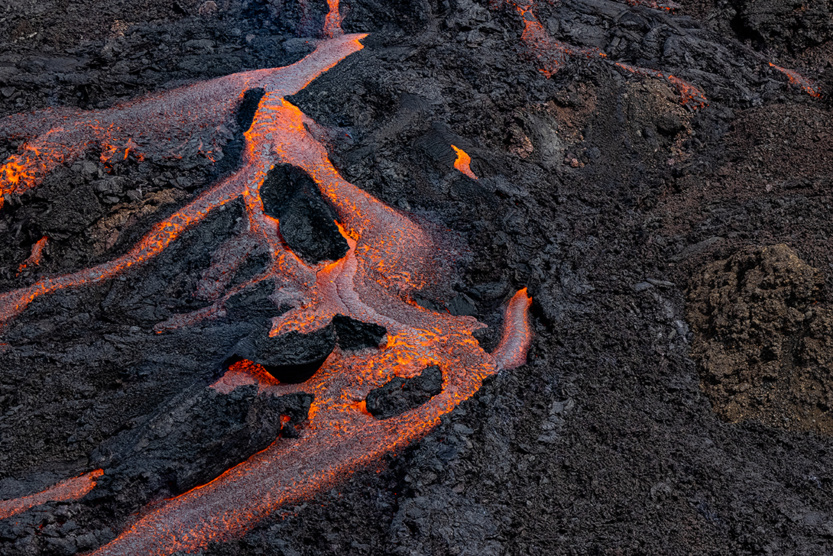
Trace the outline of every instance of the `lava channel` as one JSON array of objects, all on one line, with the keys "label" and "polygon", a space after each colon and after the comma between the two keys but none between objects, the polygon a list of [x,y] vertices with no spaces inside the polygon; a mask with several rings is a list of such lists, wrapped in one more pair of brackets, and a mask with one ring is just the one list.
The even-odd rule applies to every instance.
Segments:
[{"label": "lava channel", "polygon": [[789,69],[778,66],[770,62],[769,66],[785,75],[788,79],[790,83],[801,88],[806,93],[816,98],[820,98],[822,96],[819,87],[809,79],[804,77],[797,72]]},{"label": "lava channel", "polygon": [[[156,226],[126,255],[80,272],[49,278],[0,296],[0,320],[9,321],[36,298],[62,288],[78,287],[114,277],[153,258],[214,209],[239,198],[246,209],[246,229],[219,248],[201,283],[202,294],[213,301],[204,309],[174,317],[158,326],[159,332],[224,315],[224,305],[231,295],[263,282],[272,284],[274,304],[293,307],[273,320],[270,334],[309,333],[328,325],[337,314],[381,326],[387,330],[385,345],[347,353],[336,348],[313,377],[301,384],[282,384],[264,376],[264,371],[250,364],[235,365],[227,379],[222,379],[214,387],[229,392],[240,384],[253,383],[276,396],[303,391],[314,395],[308,423],[297,439],[282,439],[208,483],[153,508],[95,555],[136,554],[157,555],[196,551],[212,542],[240,535],[281,506],[306,499],[364,465],[399,450],[430,431],[446,413],[477,392],[485,378],[525,362],[532,335],[527,315],[531,300],[523,288],[508,302],[502,341],[492,354],[484,352],[472,332],[484,326],[472,317],[435,313],[414,303],[413,294],[431,283],[445,279],[440,269],[449,267],[442,242],[430,231],[340,177],[318,137],[327,135],[317,124],[284,98],[361,47],[360,36],[344,35],[323,42],[309,57],[287,68],[239,74],[136,101],[109,111],[77,114],[63,123],[63,129],[74,129],[76,137],[96,136],[89,131],[91,121],[107,121],[111,130],[141,129],[136,114],[184,114],[191,110],[186,101],[201,102],[195,127],[232,116],[234,103],[247,89],[257,85],[265,90],[245,139],[242,168],[213,186]],[[307,173],[336,214],[338,226],[350,249],[342,259],[309,265],[293,252],[280,235],[278,220],[265,213],[260,190],[270,170],[286,163]],[[443,373],[443,390],[419,407],[382,421],[366,412],[366,396],[395,377],[412,378],[433,365]],[[264,272],[231,289],[223,277],[233,274],[259,245],[271,256]],[[37,164],[29,183],[32,187],[42,175],[43,164]],[[152,126],[157,122],[151,115],[145,123]],[[146,153],[153,141],[142,142]]]},{"label": "lava channel", "polygon": [[99,469],[61,482],[40,492],[22,497],[9,500],[0,501],[0,519],[5,519],[39,505],[53,501],[61,501],[78,500],[91,491],[96,484],[97,478],[103,474],[103,470]]},{"label": "lava channel", "polygon": [[[705,94],[697,87],[678,77],[655,70],[637,67],[618,62],[611,62],[605,53],[596,48],[586,48],[569,45],[550,36],[533,12],[534,0],[523,0],[519,1],[507,0],[508,4],[514,7],[521,17],[525,26],[520,39],[537,60],[540,72],[548,78],[556,74],[574,56],[584,56],[590,58],[601,58],[628,72],[638,75],[663,79],[676,88],[680,95],[681,104],[692,109],[704,108],[708,104]],[[647,0],[627,0],[628,4],[668,10],[676,9],[676,3],[662,4]],[[790,71],[777,68],[785,72]]]}]

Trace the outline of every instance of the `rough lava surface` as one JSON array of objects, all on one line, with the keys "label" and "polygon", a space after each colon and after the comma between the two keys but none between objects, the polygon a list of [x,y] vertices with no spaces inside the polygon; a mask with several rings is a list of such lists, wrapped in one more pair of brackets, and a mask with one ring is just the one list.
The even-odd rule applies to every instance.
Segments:
[{"label": "rough lava surface", "polygon": [[[6,168],[0,222],[0,292],[14,292],[128,257],[144,237],[246,168],[247,145],[264,106],[305,117],[303,132],[324,149],[337,176],[421,229],[438,249],[437,278],[406,296],[412,315],[445,315],[446,323],[483,323],[465,349],[478,360],[518,350],[499,337],[514,292],[529,287],[534,339],[525,365],[493,374],[419,439],[381,452],[296,499],[271,507],[246,527],[195,548],[205,555],[272,554],[829,554],[833,549],[833,441],[830,420],[833,367],[828,285],[831,281],[833,31],[829,2],[680,0],[676,3],[633,0],[346,2],[314,0],[83,0],[69,3],[8,0],[0,8],[0,162]],[[305,328],[294,297],[271,277],[274,251],[253,239],[248,201],[240,196],[206,213],[151,258],[100,281],[44,293],[5,317],[0,344],[0,501],[0,554],[69,555],[117,549],[121,533],[151,523],[175,500],[277,447],[305,443],[329,390],[322,386],[333,363],[374,357],[396,333],[396,323],[324,310]],[[284,251],[299,254],[298,267],[320,269],[359,256],[362,238],[318,187],[314,170],[296,176],[274,159],[274,212],[264,196],[263,219],[279,220]],[[131,130],[105,117],[111,110],[233,75],[290,66],[339,33],[368,33],[362,47],[307,85],[277,94],[261,82],[233,86],[234,93],[183,105],[177,124],[159,128],[159,115],[136,108]],[[356,421],[382,428],[441,404],[448,366],[425,364],[366,385],[369,413],[351,405]],[[76,121],[85,113],[85,126],[55,128],[54,121]],[[43,155],[57,143],[64,157]],[[12,172],[27,162],[33,173]]]}]

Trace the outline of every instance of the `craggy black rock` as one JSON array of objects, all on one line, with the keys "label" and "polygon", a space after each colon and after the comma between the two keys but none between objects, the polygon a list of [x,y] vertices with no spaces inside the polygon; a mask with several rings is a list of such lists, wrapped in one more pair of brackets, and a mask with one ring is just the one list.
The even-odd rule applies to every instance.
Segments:
[{"label": "craggy black rock", "polygon": [[824,43],[833,37],[833,21],[830,2],[826,0],[735,0],[731,3],[737,12],[731,24],[741,38],[751,39],[757,47],[777,47],[798,53],[807,48]]},{"label": "craggy black rock", "polygon": [[339,347],[343,350],[357,350],[367,348],[377,348],[387,332],[386,328],[374,323],[366,323],[344,315],[336,315],[332,320],[336,335]]},{"label": "craggy black rock", "polygon": [[296,383],[303,382],[313,376],[336,346],[336,337],[333,324],[309,334],[301,334],[294,331],[274,337],[269,337],[267,328],[262,329],[239,342],[225,362],[224,368],[238,359],[245,359],[261,365],[278,380],[285,383]]},{"label": "craggy black rock", "polygon": [[429,366],[418,376],[407,380],[397,376],[384,385],[369,392],[366,399],[366,405],[369,412],[378,419],[385,419],[396,416],[404,412],[417,407],[423,404],[442,391],[443,379],[441,370],[436,366]]},{"label": "craggy black rock", "polygon": [[295,426],[305,419],[312,399],[311,395],[295,394],[279,397],[258,394],[255,386],[238,387],[228,394],[200,385],[187,390],[160,408],[156,415],[100,447],[93,455],[93,465],[105,468],[105,476],[94,497],[105,497],[124,488],[138,489],[140,484],[143,498],[148,498],[161,493],[178,494],[205,483],[269,445],[280,436],[295,436]]},{"label": "craggy black rock", "polygon": [[293,251],[309,264],[316,264],[325,260],[336,260],[345,256],[349,248],[346,241],[341,235],[335,223],[337,216],[334,210],[325,202],[312,179],[301,169],[288,165],[278,165],[270,171],[260,190],[265,212],[279,220],[279,227],[281,235]]}]

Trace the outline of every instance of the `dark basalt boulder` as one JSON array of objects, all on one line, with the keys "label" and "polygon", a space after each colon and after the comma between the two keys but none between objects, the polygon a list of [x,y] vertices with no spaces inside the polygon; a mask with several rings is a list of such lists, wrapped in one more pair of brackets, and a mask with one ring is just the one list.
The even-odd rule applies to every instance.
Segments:
[{"label": "dark basalt boulder", "polygon": [[409,379],[404,379],[400,377],[396,377],[381,387],[371,391],[366,398],[367,410],[378,419],[385,419],[393,417],[420,406],[442,391],[442,373],[439,367],[432,366],[426,368],[419,376]]},{"label": "dark basalt boulder", "polygon": [[95,496],[108,497],[126,490],[139,499],[151,498],[157,495],[179,494],[201,484],[205,484],[227,470],[267,447],[279,436],[295,437],[295,426],[306,419],[313,397],[308,394],[293,394],[285,396],[259,395],[255,385],[239,387],[226,394],[200,384],[185,391],[160,408],[152,417],[101,446],[92,456],[92,462],[106,470]]},{"label": "dark basalt boulder", "polygon": [[342,350],[357,350],[365,348],[376,348],[378,347],[387,331],[386,328],[373,323],[367,323],[342,315],[336,315],[332,321],[337,338],[337,343]]},{"label": "dark basalt boulder", "polygon": [[267,327],[239,342],[225,362],[224,369],[233,362],[243,359],[262,365],[270,374],[283,383],[301,383],[311,378],[336,346],[336,337],[333,324],[309,334],[302,334],[293,331],[276,337],[269,337]]},{"label": "dark basalt boulder", "polygon": [[338,217],[333,209],[325,202],[312,179],[302,169],[289,165],[280,165],[271,170],[260,189],[260,193],[266,213],[278,219],[280,233],[291,249],[308,264],[315,264],[327,260],[337,260],[345,256],[349,247],[335,223]]}]

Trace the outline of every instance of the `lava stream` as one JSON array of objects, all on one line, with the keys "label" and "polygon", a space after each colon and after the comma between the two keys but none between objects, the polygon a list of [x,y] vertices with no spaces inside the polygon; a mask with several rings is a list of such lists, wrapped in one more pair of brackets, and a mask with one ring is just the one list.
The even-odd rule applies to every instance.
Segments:
[{"label": "lava stream", "polygon": [[[366,35],[345,35],[322,43],[314,52],[295,64],[281,68],[242,73],[175,90],[163,95],[156,95],[105,111],[98,111],[88,114],[80,112],[70,126],[77,134],[94,136],[98,127],[90,127],[90,121],[108,120],[112,129],[124,130],[142,124],[154,128],[163,116],[171,117],[175,123],[191,110],[185,102],[193,102],[200,117],[193,123],[198,130],[206,126],[205,119],[223,117],[230,119],[237,101],[245,91],[253,87],[261,87],[267,90],[267,95],[273,99],[298,92],[316,77],[362,47],[359,40]],[[264,146],[253,139],[256,128],[254,124],[247,134],[247,149],[244,153],[244,166],[237,172],[200,195],[188,205],[158,225],[125,255],[106,263],[70,274],[45,278],[28,287],[0,295],[0,322],[5,322],[18,314],[37,297],[65,288],[76,287],[106,280],[157,255],[186,230],[206,217],[211,210],[239,197],[250,197],[247,186],[264,177],[270,166],[255,150]],[[0,193],[16,191],[35,186],[40,180],[28,182],[24,186],[20,180],[0,181]],[[261,206],[253,209],[258,212],[256,227],[263,219]],[[36,171],[25,173],[42,177],[39,164]],[[137,113],[147,115],[147,119],[136,121]],[[9,164],[17,163],[8,161],[0,170],[0,177]],[[261,116],[260,127],[264,127],[267,117]],[[261,129],[260,133],[270,133],[269,129]],[[211,104],[216,101],[219,106],[215,109]],[[63,158],[53,155],[48,160]]]},{"label": "lava stream", "polygon": [[280,96],[292,95],[347,56],[363,48],[358,41],[366,35],[339,35],[320,44],[314,52],[291,66],[238,73],[150,96],[103,110],[88,111],[61,109],[49,109],[27,114],[13,115],[0,122],[0,134],[9,138],[28,138],[23,146],[0,166],[0,208],[3,204],[3,196],[21,193],[36,186],[57,166],[70,163],[81,156],[88,147],[99,146],[104,160],[115,156],[126,157],[129,152],[140,158],[177,158],[198,153],[210,158],[216,157],[221,149],[221,143],[230,133],[227,126],[246,90],[260,88]]},{"label": "lava stream", "polygon": [[[221,247],[204,275],[197,292],[214,303],[194,313],[179,315],[160,326],[160,331],[223,315],[224,302],[235,293],[265,281],[275,284],[271,299],[278,305],[289,304],[293,308],[274,319],[271,334],[313,331],[329,324],[337,314],[386,327],[387,341],[382,348],[343,353],[337,348],[310,380],[297,386],[277,383],[251,364],[238,364],[213,387],[227,392],[242,384],[257,382],[263,391],[277,395],[302,391],[314,394],[308,425],[297,440],[281,440],[207,484],[175,498],[151,511],[96,554],[164,554],[196,550],[212,541],[240,534],[281,506],[308,497],[370,461],[401,448],[430,431],[444,415],[476,392],[486,377],[524,363],[532,336],[527,313],[531,302],[524,288],[513,297],[507,309],[502,340],[494,353],[487,354],[471,334],[484,326],[471,317],[435,313],[412,302],[412,293],[443,277],[439,271],[448,256],[433,235],[406,216],[341,178],[317,136],[321,129],[283,96],[295,92],[348,55],[360,49],[359,36],[339,36],[324,43],[311,55],[290,67],[240,74],[145,99],[104,112],[68,115],[62,129],[74,129],[73,137],[98,137],[90,131],[90,119],[103,120],[134,148],[148,152],[149,145],[122,131],[142,122],[133,121],[137,113],[187,114],[186,102],[204,102],[195,125],[198,129],[208,121],[223,124],[234,104],[224,97],[238,98],[252,85],[266,89],[246,134],[242,167],[157,225],[127,255],[76,273],[42,279],[31,286],[0,295],[0,321],[9,321],[37,297],[62,288],[76,287],[108,279],[154,257],[213,210],[237,198],[244,201],[247,229]],[[306,172],[338,217],[337,223],[350,249],[337,261],[308,265],[282,239],[276,219],[266,214],[260,192],[270,170],[282,163]],[[366,411],[366,395],[396,377],[411,378],[429,366],[438,366],[443,374],[443,390],[421,406],[389,419],[377,420]],[[271,259],[263,273],[231,289],[223,276],[232,273],[260,246],[266,249]],[[34,187],[47,162],[63,158],[53,154],[41,161],[27,183]],[[8,186],[20,190],[20,179]]]},{"label": "lava stream", "polygon": [[48,241],[48,236],[44,236],[35,243],[32,247],[30,256],[18,267],[18,274],[28,267],[33,266],[39,266],[43,253]]},{"label": "lava stream", "polygon": [[5,519],[36,506],[52,501],[64,501],[80,499],[92,490],[96,484],[96,479],[103,474],[103,470],[100,469],[66,480],[35,494],[9,500],[0,501],[0,519]]},{"label": "lava stream", "polygon": [[770,62],[769,66],[785,75],[788,79],[790,83],[801,88],[806,93],[816,98],[821,98],[821,91],[817,85],[810,80],[804,77],[797,72],[789,69],[778,66]]},{"label": "lava stream", "polygon": [[[521,15],[524,25],[521,40],[538,61],[540,72],[548,78],[556,74],[572,56],[599,57],[607,60],[607,55],[598,49],[577,47],[559,41],[550,36],[533,12],[534,0],[506,0]],[[636,75],[660,78],[667,81],[679,91],[681,104],[697,109],[707,105],[705,94],[697,87],[675,76],[651,69],[641,68],[618,62],[612,62],[618,67]],[[639,5],[659,9],[676,9],[676,5],[672,3],[664,5],[648,0],[626,0],[631,5]]]}]

